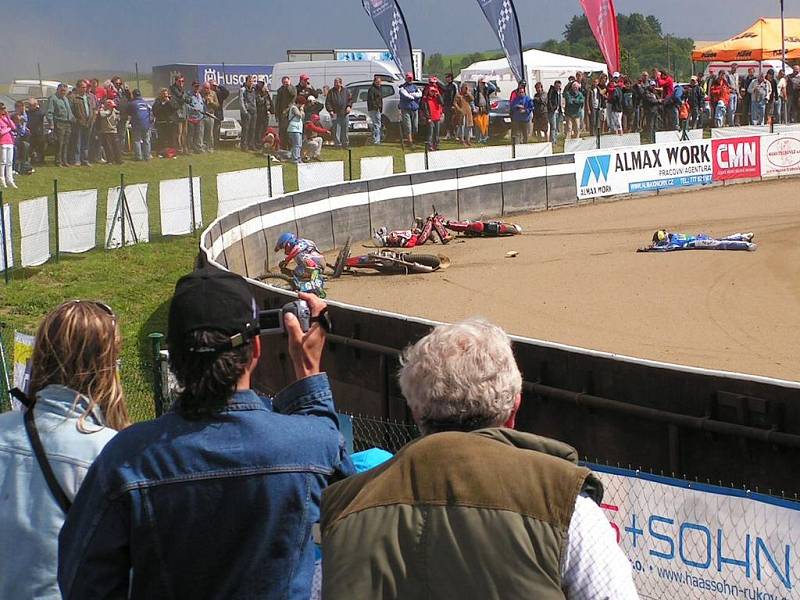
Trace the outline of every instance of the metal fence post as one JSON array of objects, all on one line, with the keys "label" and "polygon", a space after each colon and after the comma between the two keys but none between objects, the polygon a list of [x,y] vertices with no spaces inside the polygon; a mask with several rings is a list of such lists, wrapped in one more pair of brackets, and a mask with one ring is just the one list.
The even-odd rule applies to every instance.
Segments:
[{"label": "metal fence post", "polygon": [[272,158],[271,154],[267,154],[268,172],[267,176],[268,182],[268,195],[270,198],[273,196],[272,173],[271,171],[272,167]]},{"label": "metal fence post", "polygon": [[6,234],[6,229],[7,225],[5,221],[5,213],[3,199],[3,193],[0,189],[0,243],[2,241],[4,265],[4,275],[5,285],[9,284],[10,277],[9,273],[10,269],[8,257],[8,251],[7,244],[8,238]]},{"label": "metal fence post", "polygon": [[348,155],[348,172],[349,176],[348,179],[349,181],[353,181],[353,170],[352,153],[352,149],[348,147],[347,149]]},{"label": "metal fence post", "polygon": [[424,149],[424,161],[425,171],[429,170],[429,151],[428,144],[425,144]]},{"label": "metal fence post", "polygon": [[60,248],[59,214],[58,182],[56,178],[53,181],[54,209],[55,235],[55,256],[56,262],[59,262]]},{"label": "metal fence post", "polygon": [[5,411],[7,405],[10,409],[11,404],[8,392],[11,388],[11,382],[8,371],[9,366],[7,362],[7,358],[4,345],[4,340],[3,335],[6,324],[0,321],[0,371],[2,371],[4,387],[0,396],[0,412]]},{"label": "metal fence post", "polygon": [[161,346],[164,335],[157,332],[148,334],[151,344],[151,352],[152,366],[153,384],[154,404],[155,416],[158,417],[162,415],[164,411],[164,392],[162,383],[161,368]]},{"label": "metal fence post", "polygon": [[512,144],[512,159],[516,159],[516,147],[517,137],[513,134],[511,138]]},{"label": "metal fence post", "polygon": [[121,221],[121,236],[122,242],[121,247],[124,248],[126,244],[126,235],[125,226],[126,216],[125,212],[126,208],[126,204],[124,201],[124,174],[120,173],[120,188],[118,202],[122,202],[121,211],[122,220]]},{"label": "metal fence post", "polygon": [[193,169],[190,163],[188,168],[189,174],[189,181],[190,203],[191,216],[192,234],[196,236],[197,227],[195,213],[195,201],[193,185]]}]

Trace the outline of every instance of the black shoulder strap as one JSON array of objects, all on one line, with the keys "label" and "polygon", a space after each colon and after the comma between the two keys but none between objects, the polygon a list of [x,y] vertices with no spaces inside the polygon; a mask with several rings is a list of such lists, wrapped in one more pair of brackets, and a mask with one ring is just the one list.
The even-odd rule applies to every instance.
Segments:
[{"label": "black shoulder strap", "polygon": [[51,492],[66,515],[72,504],[60,485],[57,480],[50,464],[48,460],[37,429],[34,418],[34,403],[32,402],[20,392],[12,394],[18,399],[21,394],[27,402],[22,400],[28,407],[25,412],[24,419],[25,429],[46,482]]}]

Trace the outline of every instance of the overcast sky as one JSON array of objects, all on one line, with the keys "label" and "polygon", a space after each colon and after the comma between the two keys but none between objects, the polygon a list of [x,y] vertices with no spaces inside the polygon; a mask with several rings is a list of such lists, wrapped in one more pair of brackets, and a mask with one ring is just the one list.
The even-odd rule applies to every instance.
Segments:
[{"label": "overcast sky", "polygon": [[[180,0],[105,1],[87,0],[30,0],[3,11],[3,31],[0,35],[0,81],[35,76],[37,62],[41,63],[44,76],[86,68],[133,71],[136,60],[144,74],[154,65],[177,62],[271,64],[285,59],[287,49],[312,48],[316,49],[384,47],[359,0]],[[720,40],[745,30],[759,16],[779,16],[779,0],[755,3],[749,0],[714,0],[703,2],[692,0],[616,0],[618,13],[639,12],[658,16],[666,32],[699,40]],[[429,54],[479,51],[499,47],[475,0],[400,0],[411,32],[412,44]],[[525,43],[560,37],[566,22],[581,10],[578,0],[516,0]],[[786,17],[800,17],[800,0],[785,0]]]}]

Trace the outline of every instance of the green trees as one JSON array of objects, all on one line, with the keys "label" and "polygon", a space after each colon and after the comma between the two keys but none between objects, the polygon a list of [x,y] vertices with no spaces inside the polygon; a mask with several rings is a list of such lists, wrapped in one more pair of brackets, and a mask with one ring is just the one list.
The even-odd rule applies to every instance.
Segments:
[{"label": "green trees", "polygon": [[[622,69],[624,73],[635,76],[643,70],[649,70],[653,67],[659,67],[675,75],[677,80],[686,80],[692,73],[691,53],[693,48],[693,41],[688,38],[682,38],[663,34],[661,22],[655,16],[638,13],[617,14],[620,42]],[[581,14],[573,17],[565,27],[562,40],[548,40],[542,45],[541,50],[603,62],[604,61],[585,15]]]}]

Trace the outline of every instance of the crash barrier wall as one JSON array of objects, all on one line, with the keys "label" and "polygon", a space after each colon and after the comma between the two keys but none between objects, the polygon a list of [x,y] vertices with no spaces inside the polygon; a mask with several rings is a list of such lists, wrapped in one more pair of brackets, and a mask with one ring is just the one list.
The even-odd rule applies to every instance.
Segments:
[{"label": "crash barrier wall", "polygon": [[750,135],[742,137],[693,140],[575,153],[575,175],[579,200],[644,192],[651,192],[716,183],[725,184],[775,177],[800,175],[800,129],[778,134]]},{"label": "crash barrier wall", "polygon": [[[569,441],[584,453],[612,461],[649,464],[665,470],[780,489],[798,489],[793,470],[800,456],[800,384],[661,364],[528,339],[516,340],[516,354],[528,384],[519,423],[525,428]],[[256,279],[278,261],[271,251],[280,232],[288,231],[317,240],[324,251],[341,245],[347,236],[367,240],[376,227],[405,228],[414,216],[427,216],[434,204],[440,213],[458,218],[485,217],[577,204],[576,168],[580,174],[586,162],[576,165],[571,154],[525,159],[471,167],[399,175],[305,191],[253,205],[214,221],[203,233],[200,244],[204,260]],[[394,382],[398,351],[425,334],[432,322],[332,303],[337,328],[325,364],[344,410],[407,421],[408,414]],[[277,389],[287,382],[291,369],[286,356],[268,349],[257,376],[260,384]],[[260,304],[273,307],[287,300],[281,291],[253,283]],[[711,140],[678,143],[676,153],[692,153],[691,144],[711,144]],[[634,149],[653,152],[659,145]],[[706,430],[708,420],[716,423]]]},{"label": "crash barrier wall", "polygon": [[255,278],[264,273],[277,261],[269,256],[279,234],[287,230],[316,241],[321,251],[329,250],[341,244],[349,235],[356,239],[369,239],[373,231],[382,226],[392,229],[406,228],[414,218],[428,216],[434,204],[439,212],[460,219],[501,216],[509,213],[549,208],[576,203],[571,155],[508,161],[448,170],[394,175],[367,181],[357,181],[302,191],[251,205],[218,219],[203,233],[203,245],[210,253],[210,258],[233,270]]},{"label": "crash barrier wall", "polygon": [[711,129],[711,135],[712,139],[737,137],[756,136],[766,135],[774,133],[787,133],[800,135],[800,124],[773,124],[775,125],[753,126],[723,127]]}]

